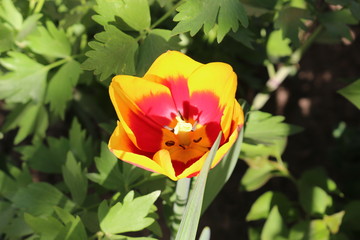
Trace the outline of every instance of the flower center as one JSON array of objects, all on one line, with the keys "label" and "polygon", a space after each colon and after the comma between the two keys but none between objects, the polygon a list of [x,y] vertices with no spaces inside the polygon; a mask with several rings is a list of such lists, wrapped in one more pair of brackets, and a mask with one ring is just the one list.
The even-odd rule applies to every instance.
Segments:
[{"label": "flower center", "polygon": [[186,147],[184,146],[189,146],[191,142],[192,134],[191,132],[193,132],[194,128],[192,124],[186,122],[179,116],[176,117],[177,123],[173,131],[174,131],[174,134],[177,135],[178,141],[180,146],[184,148]]}]

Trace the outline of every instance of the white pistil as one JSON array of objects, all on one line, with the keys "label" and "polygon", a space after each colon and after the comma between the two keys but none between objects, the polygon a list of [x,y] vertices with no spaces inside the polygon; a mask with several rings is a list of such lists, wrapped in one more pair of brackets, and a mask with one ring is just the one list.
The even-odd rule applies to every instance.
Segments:
[{"label": "white pistil", "polygon": [[174,129],[174,134],[177,135],[180,133],[178,132],[189,132],[193,131],[193,125],[190,123],[185,122],[180,116],[177,116],[176,119],[178,122]]}]

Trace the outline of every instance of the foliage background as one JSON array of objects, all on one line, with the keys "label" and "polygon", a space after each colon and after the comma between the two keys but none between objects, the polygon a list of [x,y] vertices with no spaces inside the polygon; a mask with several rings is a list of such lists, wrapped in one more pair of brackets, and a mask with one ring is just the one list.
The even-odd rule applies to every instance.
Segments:
[{"label": "foliage background", "polygon": [[356,239],[359,233],[360,205],[359,149],[360,145],[359,84],[359,38],[360,2],[355,0],[310,0],[222,1],[200,0],[175,1],[47,0],[0,0],[0,92],[1,104],[0,239],[134,239],[168,238],[177,221],[173,211],[175,184],[168,179],[119,162],[107,150],[106,143],[115,123],[116,117],[107,93],[108,83],[114,74],[131,74],[141,76],[159,54],[169,49],[185,50],[190,57],[202,62],[221,61],[231,63],[239,78],[238,97],[246,100],[254,106],[249,115],[240,158],[228,183],[202,217],[199,230],[208,224],[212,230],[212,239]]}]

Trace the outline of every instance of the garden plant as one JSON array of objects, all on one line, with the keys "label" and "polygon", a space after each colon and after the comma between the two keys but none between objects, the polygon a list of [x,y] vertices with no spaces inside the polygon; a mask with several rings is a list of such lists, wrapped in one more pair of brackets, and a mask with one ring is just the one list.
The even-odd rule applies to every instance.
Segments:
[{"label": "garden plant", "polygon": [[[108,240],[112,239],[135,240],[169,239],[182,240],[236,239],[261,240],[360,240],[360,74],[358,70],[350,77],[341,70],[337,85],[330,94],[345,106],[328,109],[309,109],[306,98],[299,102],[305,115],[311,111],[338,118],[331,123],[332,131],[323,133],[333,143],[331,149],[326,149],[326,164],[312,164],[318,157],[298,151],[291,143],[291,139],[308,131],[307,124],[287,119],[279,104],[300,91],[295,87],[302,75],[304,59],[316,46],[349,47],[359,44],[360,0],[0,0],[0,239],[9,240]],[[226,235],[221,216],[206,215],[216,207],[219,214],[231,203],[241,210],[225,217],[231,222],[230,226],[239,230]],[[296,163],[287,156],[298,155]],[[320,101],[327,101],[325,97],[319,95]]]}]

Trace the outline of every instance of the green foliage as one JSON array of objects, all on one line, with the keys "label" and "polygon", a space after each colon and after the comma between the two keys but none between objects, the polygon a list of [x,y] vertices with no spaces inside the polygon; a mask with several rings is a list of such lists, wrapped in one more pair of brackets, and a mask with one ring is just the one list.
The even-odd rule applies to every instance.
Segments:
[{"label": "green foliage", "polygon": [[[173,210],[176,200],[175,183],[161,175],[144,170],[119,160],[108,150],[107,142],[117,120],[108,96],[108,80],[116,74],[126,74],[142,76],[157,57],[168,50],[181,50],[200,62],[222,61],[230,63],[239,77],[238,94],[249,97],[258,92],[269,97],[272,91],[290,74],[296,75],[302,55],[312,43],[339,43],[344,40],[353,41],[352,26],[360,23],[360,4],[358,0],[328,0],[322,1],[288,0],[176,0],[172,1],[124,0],[74,0],[38,1],[0,0],[0,145],[0,238],[7,240],[27,239],[56,240],[110,239],[151,240],[164,238],[161,230],[179,224]],[[251,240],[282,239],[339,240],[356,239],[359,233],[360,202],[349,194],[360,194],[355,181],[348,185],[343,176],[332,179],[324,168],[309,167],[307,171],[291,173],[286,159],[282,159],[290,135],[300,132],[301,128],[285,122],[285,118],[253,109],[249,112],[243,104],[246,121],[235,144],[218,165],[208,173],[206,164],[192,189],[184,217],[177,239],[191,239],[195,237],[200,216],[210,205],[233,174],[239,174],[239,158],[248,165],[240,180],[240,191],[251,191],[254,201],[247,211],[245,227]],[[356,171],[356,163],[348,161],[357,157],[357,131],[346,122],[333,133],[346,154],[335,156]],[[360,109],[359,79],[338,92]],[[210,228],[205,227],[201,235],[200,240],[210,240]],[[283,181],[290,185],[290,192],[283,188]],[[263,74],[265,65],[269,76]],[[272,81],[264,82],[267,77]]]},{"label": "green foliage", "polygon": [[[221,42],[225,35],[231,30],[235,33],[239,27],[239,22],[242,26],[247,27],[248,23],[245,10],[241,3],[235,0],[228,0],[230,1],[223,0],[219,1],[203,0],[199,1],[195,0],[189,0],[179,7],[177,9],[178,13],[173,20],[179,22],[173,30],[173,34],[177,34],[186,32],[190,32],[191,36],[194,36],[204,25],[204,32],[209,33],[217,22],[217,41]],[[205,7],[208,11],[202,11]]]},{"label": "green foliage", "polygon": [[359,109],[360,109],[360,79],[341,89],[337,92],[339,93],[346,98],[351,102]]}]

